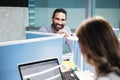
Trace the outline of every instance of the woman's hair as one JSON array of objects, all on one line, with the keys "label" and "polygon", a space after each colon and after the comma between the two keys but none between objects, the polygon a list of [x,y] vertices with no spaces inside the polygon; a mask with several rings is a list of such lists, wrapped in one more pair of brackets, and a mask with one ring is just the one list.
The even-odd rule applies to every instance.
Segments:
[{"label": "woman's hair", "polygon": [[119,41],[114,32],[111,25],[102,17],[98,16],[94,16],[94,17],[86,19],[87,20],[84,20],[76,31],[76,36],[77,34],[79,44],[80,44],[84,45],[86,49],[89,52],[86,55],[88,64],[91,59],[95,62],[95,63],[97,67],[96,72],[99,76],[102,72],[102,74],[107,74],[111,72],[114,72],[120,76],[120,45]]}]

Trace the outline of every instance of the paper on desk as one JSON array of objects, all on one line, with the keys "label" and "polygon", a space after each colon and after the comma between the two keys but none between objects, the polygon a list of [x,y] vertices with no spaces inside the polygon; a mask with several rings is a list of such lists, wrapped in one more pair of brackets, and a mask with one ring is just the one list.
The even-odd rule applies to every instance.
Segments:
[{"label": "paper on desk", "polygon": [[83,71],[85,72],[81,71],[75,71],[76,74],[80,80],[95,80],[95,77],[93,73],[89,71]]},{"label": "paper on desk", "polygon": [[72,61],[62,61],[62,65],[67,65],[72,68],[72,69],[76,67]]}]

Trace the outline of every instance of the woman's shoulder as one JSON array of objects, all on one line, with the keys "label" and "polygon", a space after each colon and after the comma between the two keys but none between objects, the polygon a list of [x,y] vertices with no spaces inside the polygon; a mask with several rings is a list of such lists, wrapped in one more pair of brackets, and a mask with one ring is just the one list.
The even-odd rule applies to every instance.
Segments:
[{"label": "woman's shoulder", "polygon": [[113,72],[109,73],[108,75],[104,76],[100,76],[97,80],[120,80],[120,76],[119,76]]}]

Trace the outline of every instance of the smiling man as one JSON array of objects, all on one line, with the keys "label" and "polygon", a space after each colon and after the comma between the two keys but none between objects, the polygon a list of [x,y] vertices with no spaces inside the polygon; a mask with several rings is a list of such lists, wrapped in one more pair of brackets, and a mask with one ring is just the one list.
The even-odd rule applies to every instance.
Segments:
[{"label": "smiling man", "polygon": [[55,9],[55,11],[54,11],[51,19],[52,23],[50,26],[41,27],[39,30],[41,32],[49,33],[62,34],[64,37],[64,44],[66,44],[70,47],[71,53],[72,51],[72,42],[66,38],[70,36],[71,36],[72,33],[69,27],[65,26],[67,18],[67,14],[66,10],[62,8],[57,8],[59,9]]}]

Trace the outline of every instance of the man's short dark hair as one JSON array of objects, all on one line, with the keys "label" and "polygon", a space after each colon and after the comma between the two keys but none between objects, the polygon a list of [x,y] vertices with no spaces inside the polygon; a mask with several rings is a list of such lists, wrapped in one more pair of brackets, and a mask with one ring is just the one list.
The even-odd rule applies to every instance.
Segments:
[{"label": "man's short dark hair", "polygon": [[52,18],[54,18],[55,14],[59,12],[61,12],[65,14],[67,19],[67,13],[65,9],[61,8],[57,8],[56,10],[55,8],[55,12],[54,10]]}]

